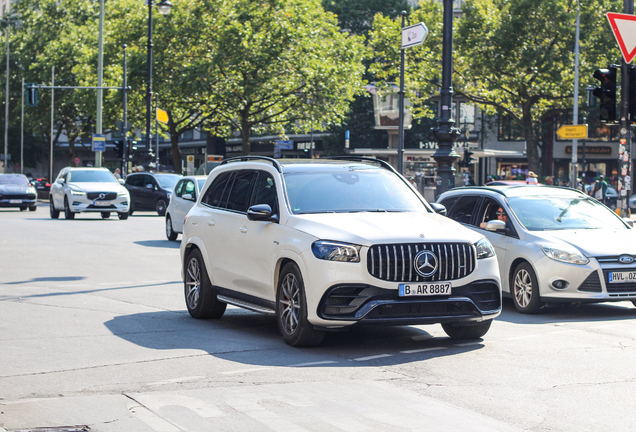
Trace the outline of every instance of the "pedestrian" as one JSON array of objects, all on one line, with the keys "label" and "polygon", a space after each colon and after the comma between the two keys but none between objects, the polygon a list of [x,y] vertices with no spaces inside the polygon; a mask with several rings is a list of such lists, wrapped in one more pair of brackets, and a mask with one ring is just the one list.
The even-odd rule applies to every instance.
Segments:
[{"label": "pedestrian", "polygon": [[532,171],[528,171],[527,178],[526,176],[526,181],[527,183],[531,183],[538,184],[537,175]]},{"label": "pedestrian", "polygon": [[605,204],[606,202],[606,194],[608,185],[604,178],[604,175],[600,175],[598,181],[597,179],[591,191],[590,195]]},{"label": "pedestrian", "polygon": [[115,178],[120,179],[121,179],[121,172],[119,168],[116,169],[114,174]]}]

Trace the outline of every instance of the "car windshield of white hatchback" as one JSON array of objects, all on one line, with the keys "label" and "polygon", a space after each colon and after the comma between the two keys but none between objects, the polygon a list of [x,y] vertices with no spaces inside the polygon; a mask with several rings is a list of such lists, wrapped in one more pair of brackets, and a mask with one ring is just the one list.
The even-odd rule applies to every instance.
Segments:
[{"label": "car windshield of white hatchback", "polygon": [[284,176],[288,197],[292,212],[296,214],[338,212],[406,212],[411,211],[426,212],[427,208],[410,187],[405,184],[398,176],[388,171],[376,169],[355,170],[351,169],[336,171],[329,171],[294,173],[286,173]]},{"label": "car windshield of white hatchback", "polygon": [[22,175],[0,175],[0,184],[6,184],[22,186],[29,186],[29,182],[26,176]]},{"label": "car windshield of white hatchback", "polygon": [[159,174],[155,176],[155,177],[158,182],[162,188],[167,189],[173,189],[175,185],[182,177],[178,175],[163,175]]},{"label": "car windshield of white hatchback", "polygon": [[515,197],[509,198],[509,204],[514,213],[525,228],[531,231],[576,229],[626,229],[625,225],[616,214],[604,206],[589,198],[580,196],[576,197],[533,196],[531,197]]},{"label": "car windshield of white hatchback", "polygon": [[113,175],[110,171],[102,170],[75,170],[70,172],[69,177],[69,182],[79,183],[88,182],[93,182],[108,183],[117,182],[116,178]]}]

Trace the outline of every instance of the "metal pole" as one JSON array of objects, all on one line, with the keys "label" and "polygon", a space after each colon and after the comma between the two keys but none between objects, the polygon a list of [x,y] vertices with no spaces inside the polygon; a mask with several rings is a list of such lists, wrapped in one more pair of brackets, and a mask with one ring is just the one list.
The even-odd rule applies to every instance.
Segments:
[{"label": "metal pole", "polygon": [[433,130],[433,134],[438,143],[438,148],[432,156],[437,163],[436,196],[454,187],[454,169],[453,164],[460,156],[453,150],[454,142],[460,134],[459,130],[454,127],[454,121],[451,117],[452,98],[453,94],[452,79],[453,60],[452,56],[453,32],[453,0],[444,0],[443,33],[442,78],[442,85],[440,97],[441,112],[437,128]]},{"label": "metal pole", "polygon": [[310,156],[312,160],[314,157],[314,140],[313,121],[313,115],[312,115],[311,119],[311,123],[310,142]]},{"label": "metal pole", "polygon": [[[575,68],[574,91],[573,114],[573,124],[578,126],[578,104],[579,72],[579,40],[580,18],[580,10],[579,1],[577,0],[576,32],[575,43]],[[573,139],[571,162],[572,166],[571,173],[570,185],[572,188],[576,188],[578,183],[577,181],[578,173],[578,139]]]},{"label": "metal pole", "polygon": [[160,160],[159,155],[159,145],[158,124],[157,116],[158,100],[158,95],[155,95],[155,130],[156,152],[156,171],[159,172],[159,162]]},{"label": "metal pole", "polygon": [[[399,119],[398,142],[397,169],[400,174],[403,174],[404,137],[404,100],[405,58],[405,50],[402,46],[401,50],[400,73],[399,108]],[[400,13],[402,17],[401,26],[402,30],[405,26],[406,16],[407,14],[405,10]]]},{"label": "metal pole", "polygon": [[124,52],[123,59],[123,113],[122,136],[123,143],[122,164],[122,178],[126,178],[127,174],[128,149],[127,130],[127,58],[126,53],[127,45],[124,44],[123,47]]},{"label": "metal pole", "polygon": [[[49,178],[49,182],[52,183],[54,179],[53,176],[53,156],[54,134],[54,89],[51,89],[51,120],[50,143],[50,155]],[[55,86],[55,68],[53,65],[52,70],[52,81],[51,87]]]},{"label": "metal pole", "polygon": [[24,164],[23,160],[24,152],[24,96],[25,80],[26,79],[22,78],[22,82],[21,101],[21,158],[20,163],[21,171],[22,175],[24,172],[24,168],[23,170]]},{"label": "metal pole", "polygon": [[[631,189],[631,176],[629,171],[631,156],[631,123],[632,119],[629,118],[629,96],[630,92],[629,71],[629,64],[626,63],[624,57],[622,57],[622,67],[620,115],[620,146],[623,150],[624,155],[622,160],[618,160],[619,176],[617,191],[619,195],[616,207],[620,209],[620,217],[628,217],[629,213],[629,193]],[[632,15],[634,12],[634,4],[633,0],[623,0],[623,13]]]},{"label": "metal pole", "polygon": [[10,26],[10,22],[7,18],[6,25],[7,25],[6,30],[6,78],[5,101],[5,120],[4,143],[4,172],[7,173],[8,161],[8,127],[9,105],[9,59],[10,55],[9,46]]},{"label": "metal pole", "polygon": [[147,56],[147,84],[146,107],[147,111],[146,120],[146,151],[151,151],[151,112],[152,90],[152,49],[153,45],[152,40],[152,12],[153,0],[148,0],[148,33]]},{"label": "metal pole", "polygon": [[[104,19],[104,0],[100,0],[99,29],[98,54],[98,87],[102,87],[103,77],[103,41]],[[102,120],[103,90],[98,88],[97,93],[97,102],[96,125],[96,134],[102,134]],[[100,151],[95,152],[95,167],[102,167],[102,152]]]}]

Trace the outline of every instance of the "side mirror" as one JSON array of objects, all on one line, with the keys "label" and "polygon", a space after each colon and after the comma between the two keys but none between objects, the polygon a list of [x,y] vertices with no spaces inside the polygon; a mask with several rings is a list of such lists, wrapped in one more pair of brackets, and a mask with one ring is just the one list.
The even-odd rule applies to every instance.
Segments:
[{"label": "side mirror", "polygon": [[631,227],[629,228],[633,228],[634,226],[634,221],[630,218],[623,218],[623,221]]},{"label": "side mirror", "polygon": [[441,204],[437,203],[429,203],[435,212],[436,213],[445,216],[447,215],[447,210],[445,206]]},{"label": "side mirror", "polygon": [[278,217],[272,214],[272,208],[267,204],[258,204],[250,207],[247,212],[247,216],[249,220],[256,221],[267,221],[278,222]]},{"label": "side mirror", "polygon": [[154,186],[151,184],[146,184],[145,188],[150,189],[154,189]]},{"label": "side mirror", "polygon": [[119,180],[118,178],[118,182],[122,185],[125,185],[125,180],[120,178]]},{"label": "side mirror", "polygon": [[60,178],[55,181],[60,184],[64,184],[64,179],[62,178]]},{"label": "side mirror", "polygon": [[193,194],[183,194],[182,197],[185,200],[195,201],[193,196],[191,195]]},{"label": "side mirror", "polygon": [[492,221],[488,221],[486,226],[486,230],[491,231],[505,231],[506,229],[506,223],[500,220],[490,220]]}]

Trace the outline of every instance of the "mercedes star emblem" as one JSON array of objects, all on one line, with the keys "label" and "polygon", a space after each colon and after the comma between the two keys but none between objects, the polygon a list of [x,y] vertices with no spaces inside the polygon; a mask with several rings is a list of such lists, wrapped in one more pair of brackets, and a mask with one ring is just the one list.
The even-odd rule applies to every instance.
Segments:
[{"label": "mercedes star emblem", "polygon": [[438,265],[438,259],[436,255],[431,251],[425,250],[418,253],[415,257],[413,261],[414,266],[417,273],[424,277],[429,277],[433,275],[437,271]]}]

